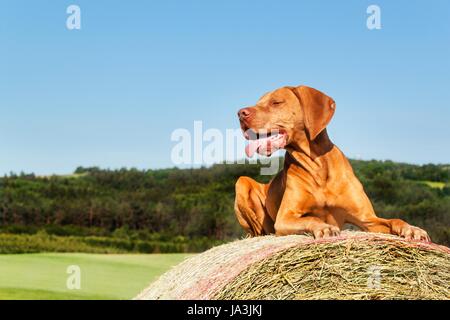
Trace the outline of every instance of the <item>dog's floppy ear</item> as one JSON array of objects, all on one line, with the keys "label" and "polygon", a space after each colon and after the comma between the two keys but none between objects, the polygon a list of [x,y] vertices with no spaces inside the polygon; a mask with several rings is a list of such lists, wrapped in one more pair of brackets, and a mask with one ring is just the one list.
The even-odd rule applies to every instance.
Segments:
[{"label": "dog's floppy ear", "polygon": [[330,121],[335,111],[335,103],[333,99],[318,90],[304,86],[300,86],[292,89],[297,96],[303,109],[306,128],[309,134],[310,139],[313,140],[323,131]]}]

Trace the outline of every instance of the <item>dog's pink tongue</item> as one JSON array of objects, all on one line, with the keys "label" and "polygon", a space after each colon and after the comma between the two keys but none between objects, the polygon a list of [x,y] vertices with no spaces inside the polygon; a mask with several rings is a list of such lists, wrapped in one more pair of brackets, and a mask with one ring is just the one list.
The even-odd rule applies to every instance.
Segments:
[{"label": "dog's pink tongue", "polygon": [[277,134],[269,137],[263,138],[256,140],[250,140],[248,145],[246,146],[245,151],[248,157],[252,157],[256,151],[260,154],[267,155],[271,155],[275,151],[284,147],[286,142],[285,139],[285,135],[281,134]]},{"label": "dog's pink tongue", "polygon": [[248,157],[252,157],[261,145],[263,140],[268,140],[268,138],[263,138],[265,139],[251,140],[250,140],[248,145],[246,146],[245,151]]}]

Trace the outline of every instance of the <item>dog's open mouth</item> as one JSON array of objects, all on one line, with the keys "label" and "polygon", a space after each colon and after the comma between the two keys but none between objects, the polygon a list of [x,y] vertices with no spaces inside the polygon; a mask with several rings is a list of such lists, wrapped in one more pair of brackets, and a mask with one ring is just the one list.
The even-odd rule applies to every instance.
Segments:
[{"label": "dog's open mouth", "polygon": [[250,143],[246,146],[245,151],[248,157],[252,157],[255,153],[255,152],[261,155],[269,156],[278,150],[284,148],[287,142],[287,135],[285,131],[277,129],[271,130],[263,130],[255,131],[251,129],[246,129],[248,130],[244,130],[244,136]]}]

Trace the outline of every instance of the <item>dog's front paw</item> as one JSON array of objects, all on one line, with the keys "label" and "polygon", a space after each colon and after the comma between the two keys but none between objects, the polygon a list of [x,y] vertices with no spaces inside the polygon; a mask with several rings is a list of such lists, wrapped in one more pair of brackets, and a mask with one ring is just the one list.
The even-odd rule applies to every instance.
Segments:
[{"label": "dog's front paw", "polygon": [[403,237],[408,240],[417,240],[431,242],[431,240],[429,236],[426,231],[418,227],[412,226],[408,224],[405,223],[400,229],[398,233],[399,236]]},{"label": "dog's front paw", "polygon": [[312,232],[314,236],[314,238],[318,239],[323,238],[328,238],[333,236],[337,236],[340,234],[340,230],[338,227],[327,224],[322,224],[315,226],[312,230]]}]

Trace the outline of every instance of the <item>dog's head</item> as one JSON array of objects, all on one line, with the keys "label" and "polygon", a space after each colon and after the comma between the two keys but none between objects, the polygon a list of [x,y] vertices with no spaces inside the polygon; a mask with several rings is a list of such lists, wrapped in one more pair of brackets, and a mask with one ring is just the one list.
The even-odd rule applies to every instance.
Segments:
[{"label": "dog's head", "polygon": [[277,150],[288,146],[294,142],[301,143],[300,139],[308,139],[312,141],[323,131],[330,121],[335,111],[335,104],[334,100],[318,90],[304,86],[297,87],[283,87],[266,94],[257,102],[255,106],[243,108],[238,111],[238,115],[244,135],[250,142],[246,149],[247,155],[251,156],[256,152],[268,156]]}]

